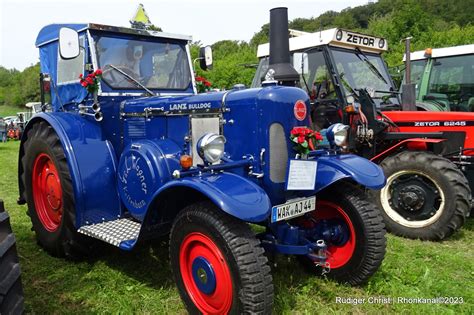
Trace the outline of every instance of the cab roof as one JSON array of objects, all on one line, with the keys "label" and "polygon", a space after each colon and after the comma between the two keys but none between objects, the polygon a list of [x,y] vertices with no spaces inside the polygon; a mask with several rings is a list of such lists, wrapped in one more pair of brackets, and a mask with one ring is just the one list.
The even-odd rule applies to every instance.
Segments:
[{"label": "cab roof", "polygon": [[[352,48],[359,47],[361,50],[369,52],[382,53],[388,49],[387,41],[385,39],[337,28],[336,28],[310,33],[292,31],[291,33],[297,36],[289,39],[289,43],[290,51],[295,51],[325,45],[347,48]],[[258,45],[257,55],[259,58],[269,56],[269,43]]]},{"label": "cab roof", "polygon": [[[474,54],[474,44],[469,45],[465,45],[457,46],[442,48],[436,48],[432,49],[431,58],[435,58],[452,56],[456,56],[470,54]],[[425,54],[425,50],[416,51],[411,53],[410,57],[412,61],[419,60],[427,59],[428,58]],[[406,57],[404,54],[403,61],[405,61]]]},{"label": "cab roof", "polygon": [[87,24],[51,24],[46,26],[41,29],[38,35],[35,43],[36,47],[39,47],[54,41],[57,41],[59,36],[59,30],[64,27],[70,28],[75,30],[79,32],[86,30],[96,30],[119,33],[162,38],[190,41],[192,40],[192,36],[174,34],[163,32],[122,27],[112,26],[99,24],[89,23]]}]

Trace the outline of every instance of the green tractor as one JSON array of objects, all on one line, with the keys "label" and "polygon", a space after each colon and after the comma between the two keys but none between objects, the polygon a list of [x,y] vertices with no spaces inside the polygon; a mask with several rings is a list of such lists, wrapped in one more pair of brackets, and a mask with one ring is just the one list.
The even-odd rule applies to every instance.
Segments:
[{"label": "green tractor", "polygon": [[433,49],[429,48],[425,50],[417,51],[410,54],[411,82],[416,83],[416,106],[418,110],[431,111],[451,111],[474,112],[474,44],[468,45]]}]

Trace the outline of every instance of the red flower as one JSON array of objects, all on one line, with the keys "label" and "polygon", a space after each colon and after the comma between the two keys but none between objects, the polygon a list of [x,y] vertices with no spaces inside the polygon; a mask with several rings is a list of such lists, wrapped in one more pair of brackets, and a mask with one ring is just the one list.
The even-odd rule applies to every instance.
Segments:
[{"label": "red flower", "polygon": [[322,141],[323,139],[322,135],[318,132],[315,132],[314,135],[315,139],[319,141]]},{"label": "red flower", "polygon": [[83,78],[83,74],[80,74],[79,77],[81,80]]},{"label": "red flower", "polygon": [[86,83],[90,85],[92,85],[94,83],[93,78],[94,77],[90,77],[88,76],[85,80]]},{"label": "red flower", "polygon": [[95,75],[100,75],[98,76],[102,75],[102,70],[101,69],[97,69],[95,72]]},{"label": "red flower", "polygon": [[88,85],[86,81],[82,81],[81,84],[83,87],[87,87],[87,85]]},{"label": "red flower", "polygon": [[297,129],[295,128],[293,128],[290,133],[291,135],[296,136],[298,133]]},{"label": "red flower", "polygon": [[203,77],[197,76],[196,79],[196,81],[201,82],[205,80]]},{"label": "red flower", "polygon": [[205,86],[210,87],[211,87],[211,83],[208,81],[204,81]]},{"label": "red flower", "polygon": [[303,143],[305,142],[305,137],[303,136],[298,136],[298,143],[302,144]]}]

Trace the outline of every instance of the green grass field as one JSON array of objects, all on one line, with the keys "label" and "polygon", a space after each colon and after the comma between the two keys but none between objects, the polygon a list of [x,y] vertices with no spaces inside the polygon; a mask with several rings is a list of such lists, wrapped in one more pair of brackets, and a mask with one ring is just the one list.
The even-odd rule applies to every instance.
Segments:
[{"label": "green grass field", "polygon": [[[186,313],[174,284],[169,266],[167,244],[163,242],[142,244],[131,252],[124,252],[109,246],[98,256],[86,261],[76,262],[50,257],[37,245],[26,210],[26,206],[17,206],[16,201],[18,196],[17,181],[17,158],[19,142],[0,143],[0,198],[5,200],[6,208],[10,212],[13,229],[16,235],[22,270],[22,280],[24,286],[27,312],[41,314],[66,314],[103,313],[126,314],[132,313],[155,314]],[[461,231],[443,243],[420,242],[389,236],[386,257],[381,268],[365,286],[356,288],[338,284],[327,279],[315,277],[303,271],[295,259],[279,258],[273,274],[275,287],[274,312],[298,314],[379,313],[474,314],[474,250],[472,244],[474,236],[474,219],[470,219]],[[443,304],[369,303],[369,299],[374,297],[399,298],[425,298],[450,297],[462,299],[464,303],[455,305]],[[366,303],[356,305],[335,303],[337,298],[365,298]]]}]

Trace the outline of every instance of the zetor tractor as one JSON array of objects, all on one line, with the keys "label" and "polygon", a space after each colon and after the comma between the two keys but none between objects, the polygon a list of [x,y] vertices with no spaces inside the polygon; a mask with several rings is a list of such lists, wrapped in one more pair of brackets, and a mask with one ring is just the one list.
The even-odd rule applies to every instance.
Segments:
[{"label": "zetor tractor", "polygon": [[[330,30],[300,35],[289,40],[293,66],[300,73],[300,83],[310,96],[312,112],[312,122],[315,129],[324,130],[334,123],[341,122],[350,126],[348,141],[340,144],[347,150],[367,158],[381,165],[387,178],[387,184],[382,190],[371,192],[382,212],[387,229],[397,235],[416,239],[431,240],[442,240],[460,228],[471,209],[471,191],[474,187],[474,113],[451,113],[411,111],[402,111],[402,103],[380,54],[387,49],[387,42],[383,39],[339,29]],[[251,86],[258,87],[265,78],[268,66],[269,44],[258,46],[259,65]]]},{"label": "zetor tractor", "polygon": [[[276,48],[287,47],[275,51],[273,67],[274,80],[263,88],[196,94],[189,44],[191,37],[151,31],[89,24],[49,25],[40,31],[36,43],[40,51],[42,79],[47,78],[49,95],[43,95],[43,100],[50,99],[51,112],[38,113],[28,123],[21,141],[19,160],[20,203],[26,203],[39,244],[52,255],[69,257],[89,252],[95,238],[129,252],[139,240],[152,239],[169,234],[171,267],[182,299],[190,312],[215,313],[271,312],[273,293],[272,277],[265,252],[296,255],[316,273],[331,271],[327,276],[351,284],[362,284],[378,269],[384,257],[386,240],[383,220],[376,206],[363,198],[363,194],[357,186],[378,189],[384,186],[386,180],[380,167],[360,156],[339,154],[338,143],[348,135],[342,125],[333,126],[333,149],[313,150],[300,155],[293,151],[290,134],[293,129],[310,136],[315,134],[302,127],[310,125],[308,94],[301,89],[282,85],[299,79],[289,62],[286,7],[271,10],[271,36]],[[212,64],[211,49],[203,48],[201,61],[204,69]],[[248,223],[263,226],[257,236]]]}]

